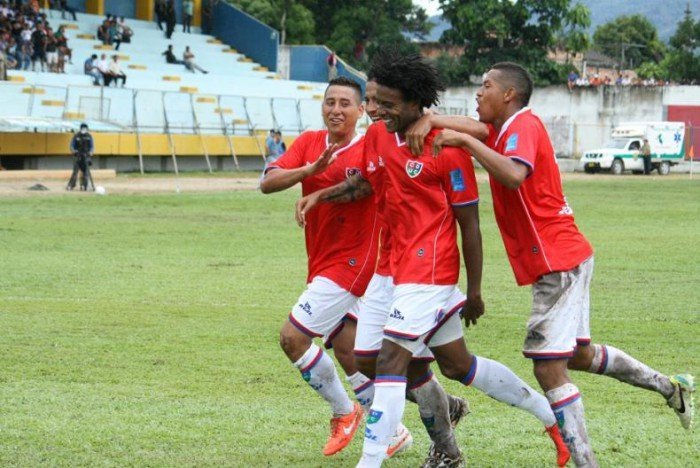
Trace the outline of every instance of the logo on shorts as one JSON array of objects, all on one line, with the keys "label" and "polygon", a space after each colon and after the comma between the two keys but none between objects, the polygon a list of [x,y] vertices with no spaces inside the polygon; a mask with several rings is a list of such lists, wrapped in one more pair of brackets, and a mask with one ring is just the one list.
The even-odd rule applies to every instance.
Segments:
[{"label": "logo on shorts", "polygon": [[370,411],[367,417],[367,419],[366,423],[369,424],[374,424],[378,422],[381,418],[384,412],[370,409]]},{"label": "logo on shorts", "polygon": [[355,175],[357,175],[361,173],[360,169],[358,168],[346,168],[346,177],[349,178]]},{"label": "logo on shorts", "polygon": [[406,164],[406,171],[410,178],[414,178],[418,176],[422,170],[423,166],[423,163],[416,161],[412,161],[408,160]]},{"label": "logo on shorts", "polygon": [[390,314],[390,318],[392,318],[400,320],[404,320],[404,316],[402,314],[398,309],[394,308],[393,312]]},{"label": "logo on shorts", "polygon": [[531,341],[544,341],[545,339],[544,335],[534,330],[529,330],[527,335],[526,340]]},{"label": "logo on shorts", "polygon": [[444,311],[445,310],[439,309],[436,315],[436,318],[435,323],[439,323],[445,316],[446,315]]},{"label": "logo on shorts", "polygon": [[303,304],[298,304],[299,308],[301,309],[309,315],[312,315],[311,307],[308,301]]}]

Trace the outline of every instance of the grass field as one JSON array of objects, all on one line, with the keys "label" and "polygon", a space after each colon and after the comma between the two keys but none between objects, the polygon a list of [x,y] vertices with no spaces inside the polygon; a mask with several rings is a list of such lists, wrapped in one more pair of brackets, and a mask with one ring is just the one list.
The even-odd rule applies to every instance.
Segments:
[{"label": "grass field", "polygon": [[[267,197],[253,191],[201,194],[5,197],[0,199],[0,431],[0,466],[353,466],[360,454],[361,436],[335,458],[323,459],[320,450],[327,436],[328,411],[284,357],[277,343],[278,330],[305,283],[305,257],[302,233],[292,220],[296,190]],[[607,178],[586,177],[566,181],[566,192],[581,227],[597,250],[592,299],[594,339],[618,346],[663,372],[700,372],[700,183],[680,179],[631,177]],[[574,377],[584,394],[589,430],[601,466],[700,467],[700,435],[684,431],[661,397],[604,377],[579,374]],[[529,363],[520,354],[529,302],[529,290],[515,285],[495,226],[487,184],[482,184],[482,228],[484,236],[486,317],[466,333],[473,352],[501,360],[535,386]],[[529,415],[497,403],[475,391],[441,379],[450,392],[468,396],[473,412],[457,431],[471,466],[553,466],[554,453],[538,422]],[[405,421],[415,436],[415,448],[385,466],[418,466],[429,445],[414,405],[408,405]]]}]

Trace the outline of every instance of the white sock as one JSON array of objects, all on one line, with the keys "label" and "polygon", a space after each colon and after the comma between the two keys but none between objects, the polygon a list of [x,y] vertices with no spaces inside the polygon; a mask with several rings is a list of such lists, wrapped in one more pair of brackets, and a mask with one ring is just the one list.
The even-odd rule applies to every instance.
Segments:
[{"label": "white sock", "polygon": [[374,382],[359,371],[354,374],[347,377],[347,380],[353,388],[357,400],[364,410],[367,415],[372,404],[374,396]]},{"label": "white sock", "polygon": [[367,416],[362,458],[357,466],[363,468],[378,467],[386,457],[386,452],[392,436],[395,434],[403,415],[405,404],[406,380],[405,376],[383,375],[378,375],[375,380],[375,394],[373,403]]},{"label": "white sock", "polygon": [[430,370],[429,370],[425,377],[415,384],[409,389],[409,393],[412,393],[419,407],[419,411],[421,419],[431,439],[439,450],[453,456],[458,456],[460,451],[455,439],[451,424],[449,412],[449,401],[448,396],[443,388]]},{"label": "white sock", "polygon": [[323,398],[330,404],[334,416],[345,415],[351,413],[353,409],[353,405],[344,388],[331,358],[316,345],[312,344],[302,357],[294,364],[300,371],[304,380]]},{"label": "white sock", "polygon": [[548,403],[544,396],[537,392],[505,366],[496,361],[481,357],[473,356],[472,365],[468,374],[462,381],[465,385],[470,385],[480,390],[496,400],[527,411],[534,415],[548,428],[557,422]]},{"label": "white sock", "polygon": [[545,393],[556,417],[564,441],[569,449],[573,460],[577,467],[597,467],[598,465],[588,439],[584,415],[584,409],[578,388],[570,382]]},{"label": "white sock", "polygon": [[628,355],[624,352],[612,346],[595,344],[591,345],[594,351],[594,357],[589,372],[607,375],[625,383],[642,388],[655,391],[661,394],[667,399],[673,395],[674,391],[674,387],[669,378]]}]

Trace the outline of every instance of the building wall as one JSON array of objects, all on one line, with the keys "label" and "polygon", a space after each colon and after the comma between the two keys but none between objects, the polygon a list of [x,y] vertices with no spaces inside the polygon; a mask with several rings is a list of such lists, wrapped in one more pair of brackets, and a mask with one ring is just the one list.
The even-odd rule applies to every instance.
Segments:
[{"label": "building wall", "polygon": [[[290,74],[289,79],[294,80],[320,82],[328,82],[328,72],[327,59],[331,51],[327,47],[319,45],[302,45],[300,46],[289,46],[290,52]],[[345,76],[359,82],[364,89],[365,78],[352,70],[340,59],[338,59],[337,66],[338,76]]]},{"label": "building wall", "polygon": [[109,14],[127,18],[136,18],[136,5],[134,0],[105,0],[104,8],[105,14]]},{"label": "building wall", "polygon": [[[609,86],[594,88],[577,88],[570,92],[565,85],[534,89],[530,104],[536,114],[540,116],[547,127],[553,142],[557,155],[578,157],[587,150],[602,146],[609,138],[612,127],[624,121],[651,121],[658,120],[691,121],[697,126],[695,133],[700,133],[700,86],[646,87],[631,87]],[[467,115],[475,115],[475,95],[477,87],[450,88],[444,96],[452,101],[459,99],[466,100]],[[681,109],[677,106],[692,105],[690,109]]]}]

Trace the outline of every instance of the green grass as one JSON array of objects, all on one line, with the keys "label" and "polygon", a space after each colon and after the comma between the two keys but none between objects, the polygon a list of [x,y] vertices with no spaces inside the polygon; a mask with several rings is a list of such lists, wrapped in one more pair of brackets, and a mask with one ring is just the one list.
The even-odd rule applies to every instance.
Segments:
[{"label": "green grass", "polygon": [[[340,455],[327,460],[319,453],[327,435],[328,410],[284,357],[277,344],[278,329],[304,286],[305,258],[302,233],[294,224],[292,210],[297,191],[265,197],[255,192],[107,197],[68,195],[0,199],[0,428],[0,466],[354,466],[361,449],[361,436]],[[663,372],[697,371],[700,351],[700,237],[700,184],[692,181],[630,177],[604,180],[593,178],[567,182],[566,191],[579,225],[596,248],[596,272],[592,289],[592,324],[594,339],[620,347]],[[700,466],[700,436],[683,431],[675,416],[659,395],[627,386],[605,377],[577,374],[574,378],[584,394],[590,435],[601,466]],[[482,186],[482,223],[485,251],[485,295],[488,315],[466,334],[473,352],[499,359],[535,386],[529,363],[520,354],[529,304],[529,289],[516,287],[493,218],[487,186]],[[458,428],[458,437],[472,466],[553,466],[554,453],[538,422],[529,415],[497,403],[475,391],[441,379],[450,392],[468,396],[474,413]],[[386,466],[418,466],[429,446],[414,405],[408,405],[405,420],[416,440],[415,448]]]}]

